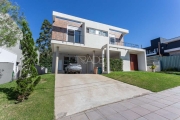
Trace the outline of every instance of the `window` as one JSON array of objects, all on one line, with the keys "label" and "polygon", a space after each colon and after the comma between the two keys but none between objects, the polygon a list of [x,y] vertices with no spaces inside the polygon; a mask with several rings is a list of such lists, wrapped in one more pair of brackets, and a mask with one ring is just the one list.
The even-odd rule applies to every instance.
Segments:
[{"label": "window", "polygon": [[115,44],[116,42],[116,41],[115,37],[110,37],[109,42],[110,40],[110,44]]},{"label": "window", "polygon": [[74,42],[74,30],[68,29],[68,42]]},{"label": "window", "polygon": [[68,29],[68,42],[73,42],[78,43],[82,42],[80,41],[81,35],[81,31],[76,30]]},{"label": "window", "polygon": [[80,39],[81,31],[79,31],[75,30],[75,43],[80,43]]},{"label": "window", "polygon": [[97,35],[106,36],[107,37],[108,36],[108,32],[100,30],[98,30],[91,28],[87,28],[87,33],[96,34]]}]

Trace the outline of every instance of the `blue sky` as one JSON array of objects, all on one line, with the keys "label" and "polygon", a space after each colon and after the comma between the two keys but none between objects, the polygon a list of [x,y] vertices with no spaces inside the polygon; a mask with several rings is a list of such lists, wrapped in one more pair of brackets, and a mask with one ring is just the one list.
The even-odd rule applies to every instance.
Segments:
[{"label": "blue sky", "polygon": [[180,36],[180,0],[12,0],[18,3],[25,15],[29,23],[31,31],[32,31],[34,40],[36,40],[39,36],[40,28],[44,19],[48,19],[52,23],[52,11],[62,12],[63,13],[95,21],[115,26],[123,28],[128,29],[130,33],[125,36],[125,42],[134,43],[145,47],[150,45],[150,40],[158,37],[169,38]]}]

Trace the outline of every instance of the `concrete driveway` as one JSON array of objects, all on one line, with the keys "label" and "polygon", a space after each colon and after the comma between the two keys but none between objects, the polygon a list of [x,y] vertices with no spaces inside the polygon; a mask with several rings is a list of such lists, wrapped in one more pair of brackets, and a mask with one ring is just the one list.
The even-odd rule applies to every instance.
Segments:
[{"label": "concrete driveway", "polygon": [[134,86],[114,80],[115,79],[108,78],[101,75],[89,74],[57,74],[55,80],[55,114],[56,118],[66,115],[66,116],[74,114],[89,109],[103,105],[119,101],[137,96],[138,96],[151,93],[150,91]]}]

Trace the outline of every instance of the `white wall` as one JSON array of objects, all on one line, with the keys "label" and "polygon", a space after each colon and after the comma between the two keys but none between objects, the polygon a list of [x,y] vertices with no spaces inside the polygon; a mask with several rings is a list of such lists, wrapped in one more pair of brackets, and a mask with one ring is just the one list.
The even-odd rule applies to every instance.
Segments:
[{"label": "white wall", "polygon": [[130,55],[128,50],[126,50],[122,49],[121,51],[120,49],[120,56],[123,61],[123,71],[131,71],[130,66]]},{"label": "white wall", "polygon": [[138,61],[138,70],[143,71],[147,71],[147,65],[146,60],[146,56],[145,52],[140,52],[142,53],[138,53],[137,55],[138,59],[137,57]]},{"label": "white wall", "polygon": [[14,64],[13,67],[14,72],[16,72],[16,67],[17,55],[5,49],[1,48],[0,49],[0,62],[9,62]]}]

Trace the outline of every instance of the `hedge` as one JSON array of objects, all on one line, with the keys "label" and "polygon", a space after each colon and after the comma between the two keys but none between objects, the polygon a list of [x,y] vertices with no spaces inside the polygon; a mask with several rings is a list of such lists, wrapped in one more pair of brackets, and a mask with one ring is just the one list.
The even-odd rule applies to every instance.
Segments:
[{"label": "hedge", "polygon": [[[112,59],[111,57],[110,62],[110,71],[123,71],[123,63],[122,59]],[[106,60],[107,59],[104,59],[104,64],[105,62],[104,67],[105,65],[105,71],[107,67]]]}]

